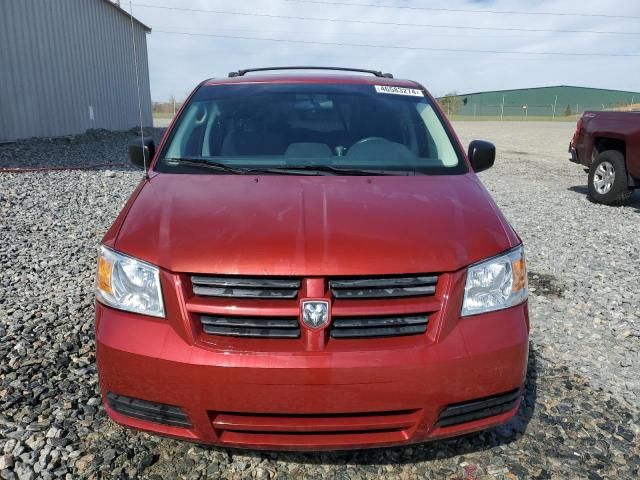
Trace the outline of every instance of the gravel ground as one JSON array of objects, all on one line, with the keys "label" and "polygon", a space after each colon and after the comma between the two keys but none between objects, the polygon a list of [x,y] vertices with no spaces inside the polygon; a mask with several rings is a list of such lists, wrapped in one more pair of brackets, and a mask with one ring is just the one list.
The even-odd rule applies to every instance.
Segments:
[{"label": "gravel ground", "polygon": [[126,165],[126,145],[134,135],[97,132],[74,139],[29,141],[0,147],[0,167],[116,164],[109,169],[26,173],[0,173],[0,453],[0,478],[215,478],[442,478],[466,480],[485,478],[638,478],[640,474],[640,270],[636,267],[640,246],[640,196],[637,192],[629,206],[617,208],[593,205],[586,198],[586,174],[567,160],[566,147],[574,126],[562,123],[464,122],[454,125],[465,142],[478,137],[494,141],[500,150],[496,167],[480,175],[525,242],[530,270],[532,334],[526,399],[517,417],[506,426],[448,441],[402,448],[319,454],[247,452],[208,448],[126,430],[111,423],[100,406],[94,355],[92,282],[97,244],[141,176]]},{"label": "gravel ground", "polygon": [[[44,139],[34,139],[22,140],[12,143],[0,144],[0,169],[29,168],[46,168],[55,169],[67,167],[72,168],[101,167],[133,170],[129,163],[127,155],[127,144],[139,136],[139,129],[132,129],[127,132],[116,132],[100,129],[93,129],[82,135]],[[163,129],[145,129],[145,135],[151,135],[155,137],[157,142]]]}]

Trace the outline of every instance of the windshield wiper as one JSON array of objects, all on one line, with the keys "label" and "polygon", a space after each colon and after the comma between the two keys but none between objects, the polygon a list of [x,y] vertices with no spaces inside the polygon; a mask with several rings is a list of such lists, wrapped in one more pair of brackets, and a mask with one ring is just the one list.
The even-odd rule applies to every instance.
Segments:
[{"label": "windshield wiper", "polygon": [[255,174],[259,173],[274,174],[281,174],[298,175],[302,174],[307,175],[318,175],[317,171],[305,171],[301,172],[301,169],[296,168],[293,170],[286,167],[251,168],[241,167],[233,167],[220,162],[218,162],[204,158],[174,157],[169,157],[164,159],[170,162],[172,162],[196,166],[214,170],[225,173],[229,173],[241,175],[246,174]]},{"label": "windshield wiper", "polygon": [[265,174],[306,175],[323,175],[327,174],[338,175],[358,175],[362,176],[371,175],[415,175],[415,171],[377,170],[347,169],[334,167],[327,165],[308,165],[255,168],[232,167],[223,163],[203,158],[196,157],[192,158],[188,157],[166,157],[166,161],[197,166],[222,172],[242,175],[246,174],[267,173]]},{"label": "windshield wiper", "polygon": [[342,168],[325,165],[302,165],[298,166],[291,166],[270,168],[270,170],[286,171],[295,174],[300,171],[307,172],[327,173],[337,175],[358,175],[362,176],[371,175],[414,175],[415,171],[380,170],[382,169],[358,169]]},{"label": "windshield wiper", "polygon": [[243,174],[247,173],[246,169],[232,167],[223,163],[209,160],[203,158],[173,157],[168,157],[164,159],[169,162],[198,166],[199,167],[206,168],[222,172],[236,174]]}]

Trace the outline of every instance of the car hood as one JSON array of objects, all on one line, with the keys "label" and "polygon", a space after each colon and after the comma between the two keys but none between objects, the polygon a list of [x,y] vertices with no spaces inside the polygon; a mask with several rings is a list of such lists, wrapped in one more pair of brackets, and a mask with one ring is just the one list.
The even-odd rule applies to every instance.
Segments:
[{"label": "car hood", "polygon": [[175,272],[259,275],[283,275],[308,276],[392,274],[454,271],[515,246],[519,240],[474,173],[464,175],[438,176],[347,176],[221,175],[157,174],[145,183],[126,213],[114,245],[117,250]]}]

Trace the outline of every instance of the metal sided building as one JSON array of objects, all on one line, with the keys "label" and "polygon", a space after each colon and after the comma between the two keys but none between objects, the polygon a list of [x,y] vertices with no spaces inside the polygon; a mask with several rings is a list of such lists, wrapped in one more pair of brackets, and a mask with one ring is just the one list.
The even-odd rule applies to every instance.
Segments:
[{"label": "metal sided building", "polygon": [[51,137],[78,134],[93,128],[124,130],[140,125],[133,45],[135,41],[143,126],[152,126],[152,116],[146,38],[151,29],[134,18],[132,35],[132,20],[128,12],[108,0],[0,0],[0,142],[32,137]]},{"label": "metal sided building", "polygon": [[463,94],[458,95],[461,101],[460,108],[456,110],[457,115],[473,117],[516,117],[535,116],[560,118],[579,114],[587,110],[604,110],[636,103],[640,103],[640,93],[624,91],[562,85],[545,87],[492,91]]}]

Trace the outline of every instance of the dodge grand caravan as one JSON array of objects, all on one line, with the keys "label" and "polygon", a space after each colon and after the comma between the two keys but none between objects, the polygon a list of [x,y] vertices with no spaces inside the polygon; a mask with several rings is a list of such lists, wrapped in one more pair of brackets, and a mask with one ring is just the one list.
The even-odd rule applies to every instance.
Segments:
[{"label": "dodge grand caravan", "polygon": [[190,96],[156,148],[149,138],[128,147],[131,160],[148,170],[99,246],[96,285],[96,339],[100,386],[107,415],[121,425],[195,442],[243,448],[301,450],[360,448],[422,442],[484,429],[508,421],[519,409],[526,372],[529,330],[526,270],[522,243],[474,173],[492,166],[496,150],[489,142],[472,141],[467,156],[435,100],[420,84],[373,71],[291,74],[268,74],[245,70],[202,82]]}]

